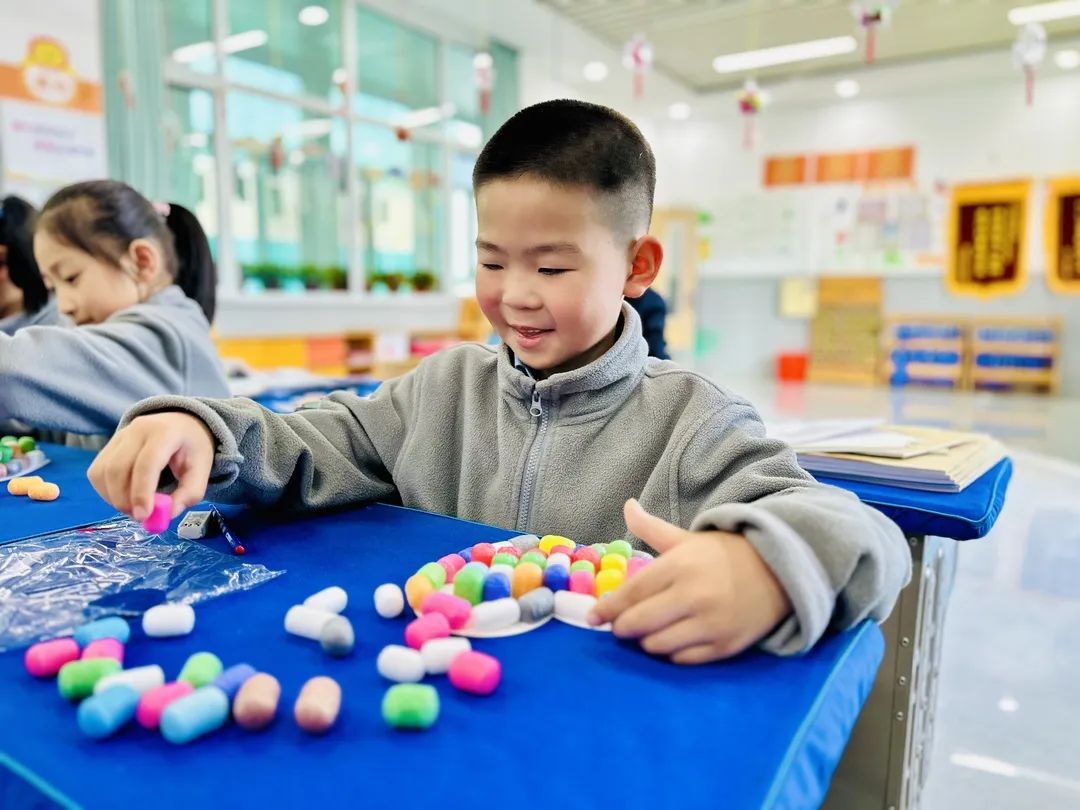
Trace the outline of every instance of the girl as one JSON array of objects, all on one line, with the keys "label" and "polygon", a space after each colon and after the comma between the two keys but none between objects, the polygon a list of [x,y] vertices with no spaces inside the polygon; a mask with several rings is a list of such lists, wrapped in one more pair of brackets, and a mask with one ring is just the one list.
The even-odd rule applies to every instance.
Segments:
[{"label": "girl", "polygon": [[67,320],[59,313],[55,300],[50,297],[32,252],[32,230],[36,211],[31,204],[15,195],[0,199],[0,333],[11,334],[24,326],[68,324]]},{"label": "girl", "polygon": [[46,284],[55,292],[60,312],[73,321],[77,328],[42,326],[26,328],[12,336],[0,335],[0,420],[16,420],[37,429],[101,437],[113,433],[124,411],[140,399],[157,394],[224,397],[230,392],[208,330],[215,306],[215,270],[205,234],[194,215],[176,204],[163,214],[132,188],[118,181],[81,182],[58,191],[44,206],[34,230],[34,252]]}]

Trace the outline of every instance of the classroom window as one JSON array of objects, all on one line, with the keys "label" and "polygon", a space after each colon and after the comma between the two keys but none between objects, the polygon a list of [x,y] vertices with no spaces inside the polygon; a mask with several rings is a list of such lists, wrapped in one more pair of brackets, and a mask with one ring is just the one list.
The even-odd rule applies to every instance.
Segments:
[{"label": "classroom window", "polygon": [[[363,280],[363,290],[378,294],[471,289],[474,272],[475,211],[470,173],[485,134],[516,110],[516,52],[488,42],[498,75],[487,115],[482,110],[474,76],[475,43],[458,42],[436,31],[409,24],[352,0],[160,0],[166,30],[169,121],[169,175],[172,198],[194,209],[216,241],[226,227],[226,289],[251,294],[348,289],[348,279]],[[346,63],[356,66],[351,83]]]},{"label": "classroom window", "polygon": [[216,159],[214,149],[214,119],[212,94],[206,90],[171,87],[168,94],[168,109],[164,125],[170,187],[169,201],[179,203],[195,213],[202,224],[216,256],[218,235],[218,218],[216,191]]}]

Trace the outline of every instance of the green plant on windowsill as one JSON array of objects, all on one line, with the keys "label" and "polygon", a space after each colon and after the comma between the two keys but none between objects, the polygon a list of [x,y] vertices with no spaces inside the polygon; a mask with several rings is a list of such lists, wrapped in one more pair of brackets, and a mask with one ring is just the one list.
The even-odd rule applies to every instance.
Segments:
[{"label": "green plant on windowsill", "polygon": [[378,270],[367,273],[365,282],[365,286],[368,291],[374,291],[374,290],[386,287],[386,274]]},{"label": "green plant on windowsill", "polygon": [[348,286],[348,273],[345,267],[338,265],[331,265],[326,267],[322,268],[321,273],[325,281],[326,289],[335,290],[347,290]]},{"label": "green plant on windowsill", "polygon": [[437,278],[433,273],[427,270],[419,270],[412,275],[412,287],[417,292],[427,292],[436,289],[437,285]]},{"label": "green plant on windowsill", "polygon": [[403,273],[397,272],[391,272],[384,275],[383,280],[387,287],[392,292],[396,292],[402,286],[405,281],[405,277]]},{"label": "green plant on windowsill", "polygon": [[278,270],[280,277],[280,285],[283,290],[287,292],[301,292],[305,289],[305,285],[303,277],[303,268],[294,266],[278,266]]},{"label": "green plant on windowsill", "polygon": [[305,289],[311,291],[325,288],[322,273],[320,268],[313,264],[309,263],[302,265],[299,269],[300,277],[302,278]]}]

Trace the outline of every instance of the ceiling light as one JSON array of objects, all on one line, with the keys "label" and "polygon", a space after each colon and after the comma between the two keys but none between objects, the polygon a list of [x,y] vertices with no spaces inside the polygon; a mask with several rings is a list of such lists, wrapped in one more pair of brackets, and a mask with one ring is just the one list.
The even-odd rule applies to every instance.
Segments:
[{"label": "ceiling light", "polygon": [[311,5],[301,9],[298,15],[299,22],[306,26],[319,26],[325,24],[329,19],[329,11],[324,7],[316,5]]},{"label": "ceiling light", "polygon": [[668,114],[671,119],[678,121],[687,120],[690,116],[692,111],[689,104],[682,102],[678,102],[670,105],[668,109]]},{"label": "ceiling light", "polygon": [[720,74],[745,71],[770,66],[833,56],[854,52],[857,48],[856,38],[850,36],[842,36],[725,55],[716,57],[713,61],[713,69]]},{"label": "ceiling light", "polygon": [[850,79],[844,79],[839,81],[833,86],[836,93],[840,98],[847,99],[856,97],[860,91],[860,85],[856,80]]},{"label": "ceiling light", "polygon": [[583,69],[583,75],[586,80],[593,82],[600,82],[607,78],[609,71],[605,63],[598,61],[593,61],[586,64]]},{"label": "ceiling light", "polygon": [[1080,0],[1056,0],[1058,1],[1013,8],[1008,13],[1008,21],[1014,25],[1020,26],[1033,22],[1046,22],[1080,16]]},{"label": "ceiling light", "polygon": [[[223,52],[228,55],[251,49],[260,47],[266,44],[268,40],[267,32],[260,30],[252,30],[227,36],[223,41]],[[214,43],[210,41],[203,41],[180,47],[173,51],[171,55],[173,60],[179,63],[193,62],[203,57],[214,55]]]},{"label": "ceiling light", "polygon": [[473,61],[474,70],[488,70],[492,68],[493,64],[493,58],[490,53],[481,51],[475,54]]},{"label": "ceiling light", "polygon": [[1080,66],[1080,51],[1073,49],[1064,49],[1057,51],[1054,55],[1054,62],[1060,69],[1067,70],[1075,69]]}]

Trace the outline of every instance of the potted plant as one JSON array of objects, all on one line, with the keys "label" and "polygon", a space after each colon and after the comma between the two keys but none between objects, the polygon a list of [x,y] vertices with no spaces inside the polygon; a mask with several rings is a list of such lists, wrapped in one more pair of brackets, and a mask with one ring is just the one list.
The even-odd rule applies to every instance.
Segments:
[{"label": "potted plant", "polygon": [[326,288],[333,290],[346,290],[348,287],[348,273],[345,267],[338,265],[331,265],[322,269],[322,273],[327,284]]},{"label": "potted plant", "polygon": [[418,270],[412,277],[412,285],[414,290],[418,292],[427,292],[435,289],[437,285],[437,280],[434,274],[427,270]]},{"label": "potted plant", "polygon": [[324,288],[324,280],[320,268],[313,264],[308,263],[301,266],[299,270],[305,289],[310,290],[316,290]]},{"label": "potted plant", "polygon": [[395,272],[386,273],[383,279],[388,289],[392,292],[396,292],[402,285],[405,280],[404,274],[395,271]]}]

